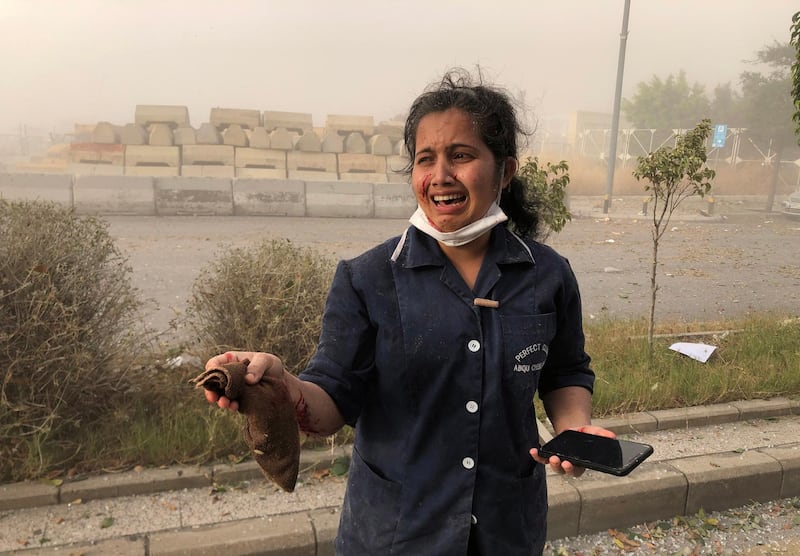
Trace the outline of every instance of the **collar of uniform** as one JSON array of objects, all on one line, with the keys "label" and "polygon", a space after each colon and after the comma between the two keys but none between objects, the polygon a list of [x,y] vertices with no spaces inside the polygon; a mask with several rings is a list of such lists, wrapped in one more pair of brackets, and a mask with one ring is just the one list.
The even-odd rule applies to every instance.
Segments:
[{"label": "collar of uniform", "polygon": [[[412,268],[426,266],[445,266],[445,257],[436,240],[410,225],[405,235],[405,244],[401,249],[401,253],[399,259],[405,268]],[[490,256],[496,264],[535,263],[529,247],[521,238],[511,232],[503,225],[497,225],[491,231],[490,246],[489,250]]]}]

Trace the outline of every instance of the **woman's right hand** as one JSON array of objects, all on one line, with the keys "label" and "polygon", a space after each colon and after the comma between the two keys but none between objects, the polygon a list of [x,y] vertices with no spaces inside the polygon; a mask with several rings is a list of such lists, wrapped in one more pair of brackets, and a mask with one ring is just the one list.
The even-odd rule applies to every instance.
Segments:
[{"label": "woman's right hand", "polygon": [[[284,371],[284,367],[281,360],[273,354],[261,352],[249,352],[229,351],[213,357],[206,362],[205,369],[209,369],[233,362],[249,361],[244,381],[249,384],[257,384],[266,373],[277,378],[282,378]],[[217,404],[221,408],[225,408],[234,411],[238,411],[238,403],[207,389],[205,389],[205,396],[208,402]]]}]

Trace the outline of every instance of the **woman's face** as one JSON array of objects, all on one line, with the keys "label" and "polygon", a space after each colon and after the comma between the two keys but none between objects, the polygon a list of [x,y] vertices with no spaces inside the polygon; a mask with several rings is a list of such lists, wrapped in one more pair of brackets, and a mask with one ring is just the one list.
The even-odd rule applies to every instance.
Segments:
[{"label": "woman's face", "polygon": [[470,117],[462,110],[453,108],[442,112],[433,112],[420,119],[416,134],[416,148],[411,176],[411,182],[419,205],[433,226],[443,232],[455,231],[483,217],[497,198],[499,190],[507,186],[516,170],[516,160],[510,157],[506,160],[502,180],[493,154],[477,133]]}]

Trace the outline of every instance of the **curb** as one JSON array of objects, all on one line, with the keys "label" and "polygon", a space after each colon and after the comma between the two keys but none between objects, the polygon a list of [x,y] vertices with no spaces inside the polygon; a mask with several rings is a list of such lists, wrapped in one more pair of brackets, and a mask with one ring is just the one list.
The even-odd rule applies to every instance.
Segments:
[{"label": "curb", "polygon": [[[701,508],[707,511],[722,510],[751,503],[800,496],[800,441],[742,452],[726,452],[643,463],[631,476],[610,478],[599,473],[588,473],[578,479],[548,473],[548,538],[555,539],[633,525],[638,523],[697,513]],[[333,542],[338,526],[339,506],[258,518],[252,518],[188,529],[158,531],[88,543],[18,550],[9,553],[29,555],[47,554],[66,549],[80,549],[81,554],[125,554],[146,556],[184,554],[199,555],[225,553],[234,555],[259,554],[288,556],[333,554]],[[99,476],[54,486],[33,482],[0,485],[0,511],[66,503],[79,498],[87,500],[210,486],[216,483],[231,483],[263,477],[255,461],[242,464],[201,467],[185,466]],[[619,434],[654,431],[800,414],[800,401],[783,398],[774,398],[638,413],[606,419],[598,419],[594,422]],[[328,468],[336,458],[350,456],[346,447],[323,452],[302,451],[301,473]]]}]

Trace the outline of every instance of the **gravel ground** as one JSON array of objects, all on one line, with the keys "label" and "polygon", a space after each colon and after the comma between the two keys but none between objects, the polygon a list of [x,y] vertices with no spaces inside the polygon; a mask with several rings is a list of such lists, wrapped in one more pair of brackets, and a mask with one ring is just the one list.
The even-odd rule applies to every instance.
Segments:
[{"label": "gravel ground", "polygon": [[[78,541],[99,540],[162,530],[200,526],[258,517],[268,522],[270,516],[319,508],[339,508],[345,487],[343,478],[320,474],[314,475],[304,474],[295,492],[287,494],[262,479],[211,488],[199,488],[98,500],[75,500],[65,504],[0,512],[0,553],[41,546],[52,547]],[[544,554],[558,556],[629,554],[665,555],[746,554],[762,554],[746,551],[762,548],[773,550],[763,554],[800,554],[800,497],[702,515],[675,517],[626,529],[551,541]],[[649,461],[719,452],[750,450],[795,442],[800,425],[800,415],[623,436],[652,444],[655,450]]]},{"label": "gravel ground", "polygon": [[770,555],[800,555],[800,496],[773,502],[754,504],[722,512],[699,513],[693,516],[681,516],[662,521],[642,524],[623,530],[611,530],[601,533],[557,540],[547,543],[544,554],[550,556],[651,555],[672,555],[681,556],[757,554]]}]

